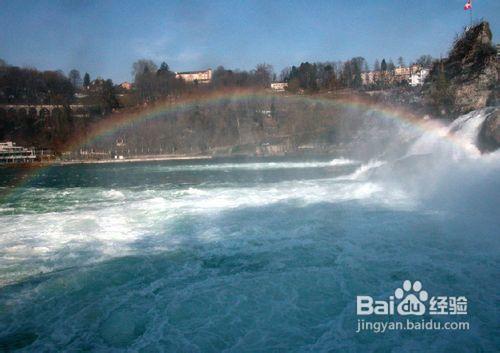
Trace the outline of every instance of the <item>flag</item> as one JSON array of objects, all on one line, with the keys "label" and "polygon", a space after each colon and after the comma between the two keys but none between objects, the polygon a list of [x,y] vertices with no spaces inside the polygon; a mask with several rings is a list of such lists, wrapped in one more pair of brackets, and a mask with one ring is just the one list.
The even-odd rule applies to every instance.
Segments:
[{"label": "flag", "polygon": [[464,6],[464,10],[471,10],[472,8],[471,0],[467,0],[467,2]]}]

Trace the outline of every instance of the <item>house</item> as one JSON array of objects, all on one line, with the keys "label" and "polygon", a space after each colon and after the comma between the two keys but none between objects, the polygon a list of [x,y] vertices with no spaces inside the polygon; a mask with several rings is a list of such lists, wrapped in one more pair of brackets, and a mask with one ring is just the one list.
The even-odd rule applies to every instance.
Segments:
[{"label": "house", "polygon": [[378,71],[368,71],[370,72],[365,72],[361,73],[362,84],[365,85],[371,85],[377,82],[380,76],[380,72]]},{"label": "house", "polygon": [[411,74],[413,74],[419,72],[422,68],[422,66],[417,64],[412,64],[410,67]]},{"label": "house", "polygon": [[97,79],[91,81],[89,86],[87,87],[88,91],[93,92],[102,92],[106,81],[103,79],[99,77],[95,78]]},{"label": "house", "polygon": [[405,67],[399,66],[401,67],[396,67],[394,70],[394,81],[398,83],[405,82],[409,82],[411,78],[411,68],[409,67]]},{"label": "house", "polygon": [[195,71],[177,72],[175,73],[175,77],[179,79],[180,78],[187,82],[208,83],[210,83],[212,79],[212,69],[206,69],[208,70],[200,71]]},{"label": "house", "polygon": [[81,92],[75,92],[74,97],[77,99],[82,99],[87,97],[88,95]]},{"label": "house", "polygon": [[400,67],[396,67],[394,70],[394,75],[397,76],[408,76],[411,74],[411,70],[409,67],[405,67],[401,66]]},{"label": "house", "polygon": [[272,83],[271,84],[271,89],[278,92],[282,92],[286,90],[288,86],[288,83],[286,82],[274,82]]},{"label": "house", "polygon": [[430,72],[430,70],[426,68],[423,68],[416,72],[411,75],[410,84],[412,86],[422,86]]},{"label": "house", "polygon": [[362,84],[366,86],[379,83],[382,82],[388,83],[392,81],[392,76],[390,72],[388,71],[372,71],[368,72],[365,72],[361,73]]},{"label": "house", "polygon": [[132,88],[132,84],[128,82],[123,82],[118,86],[121,88],[125,90],[131,90]]}]

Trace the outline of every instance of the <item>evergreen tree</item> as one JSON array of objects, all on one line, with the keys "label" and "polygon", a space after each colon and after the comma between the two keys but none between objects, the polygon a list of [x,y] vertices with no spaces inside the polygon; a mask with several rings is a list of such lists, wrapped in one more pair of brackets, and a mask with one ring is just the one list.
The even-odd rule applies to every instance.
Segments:
[{"label": "evergreen tree", "polygon": [[170,71],[169,68],[168,64],[166,62],[162,62],[160,66],[159,71],[164,72],[166,73]]},{"label": "evergreen tree", "polygon": [[365,59],[362,57],[355,57],[350,60],[350,71],[353,77],[352,78],[352,82],[351,84],[353,88],[357,88],[361,87],[362,83],[361,73],[363,68],[366,63]]},{"label": "evergreen tree", "polygon": [[115,94],[114,86],[112,80],[108,79],[102,83],[102,86],[100,98],[101,111],[105,113],[109,113],[114,109],[119,107],[119,104]]},{"label": "evergreen tree", "polygon": [[84,76],[83,83],[84,87],[88,87],[90,84],[90,75],[86,72]]},{"label": "evergreen tree", "polygon": [[449,112],[453,104],[453,98],[450,90],[450,86],[444,67],[443,61],[442,60],[437,68],[437,74],[438,75],[434,74],[434,81],[431,87],[430,92],[430,96],[435,109],[441,114],[445,114]]},{"label": "evergreen tree", "polygon": [[381,63],[381,70],[383,71],[387,71],[387,64],[384,58]]}]

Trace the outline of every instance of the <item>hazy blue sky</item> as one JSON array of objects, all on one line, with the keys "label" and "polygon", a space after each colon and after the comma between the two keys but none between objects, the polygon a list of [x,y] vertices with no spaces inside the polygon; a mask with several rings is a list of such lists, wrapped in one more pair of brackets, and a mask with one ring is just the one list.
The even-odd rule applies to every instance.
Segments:
[{"label": "hazy blue sky", "polygon": [[[469,20],[463,8],[465,0],[395,0],[295,1],[287,0],[237,1],[206,1],[184,0],[133,1],[129,0],[111,1],[70,0],[26,1],[0,0],[0,57],[11,64],[21,66],[29,65],[42,69],[60,69],[67,73],[73,67],[94,77],[100,75],[118,82],[131,79],[131,64],[139,58],[150,58],[157,62],[166,61],[174,71],[201,69],[221,65],[230,68],[249,69],[262,62],[272,63],[277,73],[286,66],[306,61],[344,60],[354,56],[364,56],[371,66],[376,58],[396,58],[401,55],[409,62],[422,54],[445,55],[454,37]],[[500,0],[478,0],[473,2],[475,17],[489,20],[497,40],[500,27]]]}]

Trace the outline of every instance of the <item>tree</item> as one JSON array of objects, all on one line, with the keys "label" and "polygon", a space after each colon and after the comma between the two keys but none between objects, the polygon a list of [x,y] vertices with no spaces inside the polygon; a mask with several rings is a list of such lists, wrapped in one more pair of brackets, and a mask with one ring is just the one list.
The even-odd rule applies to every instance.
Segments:
[{"label": "tree", "polygon": [[84,87],[87,88],[90,86],[90,75],[86,72],[84,76],[83,83]]},{"label": "tree", "polygon": [[222,66],[217,67],[213,72],[212,77],[212,82],[211,86],[216,88],[225,87],[269,87],[274,75],[272,66],[267,64],[258,64],[256,69],[251,71],[251,72],[235,70],[230,70],[226,69]]},{"label": "tree", "polygon": [[63,73],[56,71],[46,71],[42,73],[42,78],[44,82],[45,103],[50,104],[59,104],[64,105],[69,104],[73,97],[74,89],[69,80],[65,77]]},{"label": "tree", "polygon": [[279,77],[280,82],[288,82],[289,78],[290,80],[290,76],[291,68],[289,67],[287,67],[281,70]]},{"label": "tree", "polygon": [[363,71],[366,72],[370,71],[368,62],[365,60],[363,64]]},{"label": "tree", "polygon": [[156,78],[155,95],[162,97],[166,96],[170,94],[174,91],[180,90],[183,82],[184,81],[176,79],[174,72],[170,71],[168,64],[166,62],[162,62],[159,69],[156,73]]},{"label": "tree", "polygon": [[107,79],[109,80],[104,81],[102,85],[101,93],[100,98],[101,108],[104,113],[108,113],[114,109],[118,108],[119,104],[115,94],[115,91],[113,83],[111,79]]},{"label": "tree", "polygon": [[319,89],[318,84],[318,68],[316,64],[312,64],[308,62],[304,62],[298,67],[292,66],[290,73],[289,86],[289,90],[296,90],[299,88],[310,91],[316,91]]},{"label": "tree", "polygon": [[0,67],[6,67],[8,66],[5,60],[4,60],[0,58]]},{"label": "tree", "polygon": [[41,72],[35,69],[8,66],[3,68],[0,77],[0,100],[6,102],[19,103],[38,104],[42,103],[49,104],[58,104],[65,105],[70,103],[73,98],[74,89],[68,78],[58,71],[49,71]]},{"label": "tree", "polygon": [[218,66],[213,72],[212,77],[212,84],[216,87],[220,87],[229,86],[230,84],[228,74],[231,72],[227,70],[222,66]]},{"label": "tree", "polygon": [[387,72],[387,64],[385,60],[385,59],[386,58],[382,59],[381,66],[381,70],[385,72],[386,70]]},{"label": "tree", "polygon": [[351,68],[350,70],[352,74],[352,80],[351,87],[356,88],[357,88],[361,87],[362,83],[361,73],[363,69],[366,64],[366,60],[362,57],[355,57],[350,60],[350,64]]},{"label": "tree", "polygon": [[160,71],[164,71],[168,72],[169,71],[169,67],[167,63],[166,62],[162,62],[160,66],[160,70],[159,68]]},{"label": "tree", "polygon": [[322,87],[325,88],[329,90],[336,89],[338,85],[337,79],[334,66],[336,64],[327,64],[323,69],[322,71],[321,78]]},{"label": "tree", "polygon": [[272,79],[273,72],[273,68],[272,66],[268,64],[262,63],[263,64],[258,64],[254,72],[255,82],[257,86],[264,87],[269,87]]},{"label": "tree", "polygon": [[381,69],[380,63],[378,59],[376,59],[374,63],[374,71],[380,71]]},{"label": "tree", "polygon": [[429,68],[432,66],[433,60],[432,56],[428,55],[422,55],[416,60],[416,64],[421,66],[425,68]]},{"label": "tree", "polygon": [[82,81],[79,70],[73,69],[69,72],[68,77],[69,79],[74,88],[80,88],[82,83]]},{"label": "tree", "polygon": [[393,59],[390,59],[388,64],[387,65],[387,71],[393,71],[395,68],[395,66],[392,60]]},{"label": "tree", "polygon": [[343,68],[341,76],[343,84],[347,87],[353,88],[357,88],[361,87],[362,83],[362,79],[361,74],[363,70],[367,68],[366,60],[362,57],[355,57],[343,63]]},{"label": "tree", "polygon": [[432,104],[436,110],[443,115],[449,112],[453,105],[453,97],[452,93],[450,89],[450,84],[445,71],[443,61],[438,64],[440,65],[436,65],[432,73],[431,85],[428,93]]},{"label": "tree", "polygon": [[135,85],[139,94],[140,99],[147,101],[155,98],[155,94],[157,91],[157,83],[158,83],[156,75],[158,70],[156,64],[151,60],[146,59],[142,59],[133,63],[132,74],[134,75],[134,79]]},{"label": "tree", "polygon": [[405,65],[404,58],[402,56],[398,57],[398,61],[397,59],[398,65],[400,67],[405,67]]},{"label": "tree", "polygon": [[138,75],[147,74],[147,73],[156,72],[158,68],[157,67],[155,63],[151,60],[147,59],[141,59],[133,63],[132,72],[134,79],[136,79]]}]

